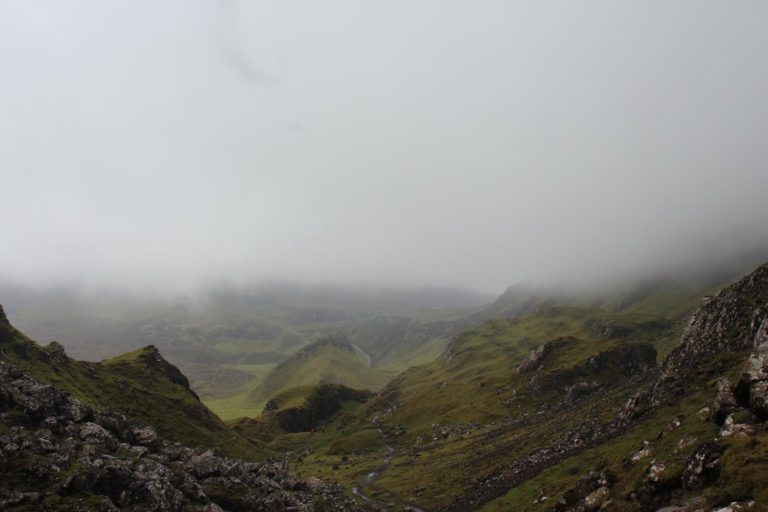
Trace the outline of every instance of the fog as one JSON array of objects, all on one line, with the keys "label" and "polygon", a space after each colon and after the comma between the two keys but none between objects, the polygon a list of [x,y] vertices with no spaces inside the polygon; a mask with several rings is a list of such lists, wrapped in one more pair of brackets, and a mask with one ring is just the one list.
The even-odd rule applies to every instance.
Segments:
[{"label": "fog", "polygon": [[278,279],[322,284],[461,287],[496,292],[517,281],[582,283],[706,263],[766,247],[768,212],[768,31],[768,2],[752,1],[465,2],[437,0],[373,2],[99,1],[0,1],[0,278],[28,285],[68,284],[136,290],[191,290],[214,283],[247,283]]}]

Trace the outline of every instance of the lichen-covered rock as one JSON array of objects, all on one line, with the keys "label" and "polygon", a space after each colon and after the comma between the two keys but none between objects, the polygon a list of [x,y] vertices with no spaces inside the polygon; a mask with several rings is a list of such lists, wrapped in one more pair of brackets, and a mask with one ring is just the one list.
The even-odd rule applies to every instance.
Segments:
[{"label": "lichen-covered rock", "polygon": [[555,510],[566,512],[585,512],[599,509],[609,498],[611,482],[607,475],[603,472],[592,471],[586,476],[579,479],[573,488],[569,490],[565,493],[562,501],[555,506]]},{"label": "lichen-covered rock", "polygon": [[719,507],[713,510],[713,512],[732,512],[743,511],[754,510],[755,501],[749,500],[751,501],[734,502],[724,507]]},{"label": "lichen-covered rock", "polygon": [[682,483],[684,488],[694,490],[699,489],[712,482],[718,478],[720,467],[722,448],[715,443],[710,441],[699,446],[692,454],[687,461],[682,476]]},{"label": "lichen-covered rock", "polygon": [[746,437],[755,434],[756,430],[753,425],[744,423],[737,423],[734,419],[733,415],[729,415],[726,419],[721,428],[719,434],[722,437]]},{"label": "lichen-covered rock", "polygon": [[712,408],[713,420],[718,425],[722,425],[726,418],[735,411],[738,406],[733,390],[733,386],[727,378],[723,378],[718,381],[717,392]]},{"label": "lichen-covered rock", "polygon": [[136,444],[145,447],[149,447],[156,448],[159,443],[159,439],[157,433],[154,428],[147,426],[145,427],[135,428],[131,431],[135,440]]},{"label": "lichen-covered rock", "polygon": [[61,366],[65,365],[69,362],[69,358],[66,354],[65,349],[60,343],[56,341],[51,341],[49,345],[45,347],[45,351],[48,357],[50,362],[55,366]]},{"label": "lichen-covered rock", "polygon": [[584,508],[585,512],[594,512],[598,510],[610,500],[610,489],[607,487],[601,487],[588,495],[584,500]]},{"label": "lichen-covered rock", "polygon": [[757,417],[764,421],[768,419],[768,341],[766,341],[766,332],[768,328],[768,318],[762,323],[755,337],[755,348],[748,358],[738,383],[736,392],[741,401],[750,408]]},{"label": "lichen-covered rock", "polygon": [[637,462],[650,456],[654,453],[650,441],[643,441],[643,445],[638,451],[634,453],[630,459],[633,462]]},{"label": "lichen-covered rock", "polygon": [[652,461],[650,466],[646,480],[651,483],[655,484],[660,482],[663,476],[666,471],[666,465],[663,463],[655,461]]}]

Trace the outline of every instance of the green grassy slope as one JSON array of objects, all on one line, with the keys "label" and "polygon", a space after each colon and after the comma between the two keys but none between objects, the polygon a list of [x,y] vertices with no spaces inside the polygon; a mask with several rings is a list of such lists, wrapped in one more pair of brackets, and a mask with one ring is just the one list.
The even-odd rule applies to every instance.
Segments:
[{"label": "green grassy slope", "polygon": [[[428,510],[450,505],[454,500],[484,484],[480,479],[511,462],[547,452],[553,441],[568,432],[579,432],[585,420],[596,426],[609,422],[635,391],[656,377],[656,366],[677,343],[690,315],[704,297],[718,289],[710,283],[658,283],[603,295],[546,297],[535,293],[523,298],[520,289],[511,290],[486,310],[473,314],[475,321],[487,313],[512,317],[491,319],[456,336],[442,355],[432,362],[406,370],[386,386],[372,401],[355,409],[356,418],[347,434],[353,439],[358,435],[376,443],[371,427],[374,420],[397,442],[397,452],[391,465],[368,491],[379,490],[382,501],[390,500],[389,490],[402,500]],[[669,411],[651,419],[634,434],[608,442],[585,452],[588,460],[605,461],[609,451],[618,461],[650,431],[667,425],[676,415]],[[349,486],[362,484],[368,471],[376,465],[366,453],[349,454],[347,463],[361,469],[354,471],[335,460],[338,470],[330,471],[328,465],[303,461],[300,467],[336,476]],[[532,487],[523,484],[519,492],[490,506],[494,510],[516,510],[517,499],[528,499]],[[533,479],[552,474],[560,465],[542,456],[546,463],[529,465]],[[670,409],[687,414],[712,397],[704,391],[699,397],[691,396],[688,406]],[[333,441],[324,433],[312,437],[316,452],[325,454]],[[687,426],[687,434],[712,431],[712,426],[705,421]],[[571,465],[560,475],[572,485],[575,468]],[[552,510],[551,502],[535,510]],[[548,489],[564,483],[556,478]],[[454,510],[472,510],[465,503]]]},{"label": "green grassy slope", "polygon": [[37,379],[66,390],[86,404],[97,408],[118,410],[134,421],[153,425],[163,437],[190,445],[216,448],[225,454],[245,458],[254,458],[263,453],[259,446],[237,434],[200,402],[196,394],[190,389],[188,380],[177,368],[166,361],[155,347],[150,346],[100,363],[76,361],[65,355],[61,346],[55,342],[44,348],[11,326],[0,313],[0,356],[28,372]]},{"label": "green grassy slope", "polygon": [[[405,424],[412,436],[428,431],[437,418],[444,422],[485,422],[505,417],[520,410],[527,410],[547,401],[563,398],[565,387],[584,381],[601,383],[616,378],[616,368],[603,368],[599,371],[590,371],[590,358],[635,350],[638,356],[646,357],[645,351],[657,344],[662,346],[680,334],[675,325],[662,318],[631,314],[619,315],[592,309],[556,307],[517,320],[499,319],[489,321],[477,328],[463,333],[454,340],[441,358],[428,365],[404,372],[383,391],[382,398],[398,402],[399,406],[392,414],[389,422]],[[517,369],[535,348],[556,340],[562,340],[551,360],[544,361],[544,372],[538,377],[542,386],[530,387],[528,375],[518,373]]]},{"label": "green grassy slope", "polygon": [[256,418],[242,418],[228,422],[233,428],[244,436],[262,443],[271,450],[287,454],[292,468],[299,474],[344,482],[348,493],[353,483],[364,477],[371,467],[375,467],[388,451],[375,425],[368,421],[366,413],[366,404],[372,395],[369,391],[355,390],[337,384],[323,384],[288,389],[269,401],[268,411]]},{"label": "green grassy slope", "polygon": [[268,442],[274,441],[286,434],[323,431],[347,405],[362,404],[368,401],[374,393],[367,390],[356,390],[340,384],[318,384],[287,389],[268,401],[262,414],[257,418],[242,418],[229,422],[240,432],[247,433],[248,438]]},{"label": "green grassy slope", "polygon": [[[95,296],[70,290],[52,290],[41,292],[5,287],[0,282],[0,293],[7,301],[16,323],[35,339],[46,342],[54,339],[62,342],[70,354],[79,359],[98,360],[150,344],[158,347],[167,359],[182,370],[203,402],[223,417],[229,418],[253,413],[249,397],[271,369],[314,340],[338,332],[350,332],[380,316],[405,319],[417,328],[396,333],[395,338],[384,325],[380,333],[367,328],[364,337],[352,339],[374,358],[373,366],[392,373],[433,360],[445,347],[451,336],[436,338],[413,335],[423,325],[465,314],[469,309],[464,304],[481,304],[482,299],[462,291],[350,290],[275,285],[256,289],[223,288],[192,300],[139,298],[117,293]],[[380,352],[386,352],[385,361],[378,362]]]},{"label": "green grassy slope", "polygon": [[[724,377],[735,383],[744,375],[748,356],[755,346],[768,301],[768,266],[764,265],[750,275],[703,304],[693,331],[676,346],[664,364],[664,371],[648,391],[651,397],[658,394],[643,418],[620,435],[545,470],[484,505],[483,511],[507,511],[542,512],[552,510],[552,503],[562,503],[561,508],[574,505],[575,498],[583,493],[585,475],[600,473],[608,476],[609,499],[600,510],[615,512],[658,509],[671,504],[697,510],[768,510],[768,428],[753,404],[737,394],[737,405],[732,417],[745,432],[730,435],[715,423],[714,406],[719,382]],[[651,468],[662,468],[658,477],[651,479]]]},{"label": "green grassy slope", "polygon": [[257,415],[267,400],[291,388],[317,384],[339,384],[358,389],[379,389],[392,377],[392,373],[369,367],[367,358],[343,336],[330,336],[311,343],[285,361],[276,366],[252,392],[249,401],[255,414],[245,414],[249,416]]}]

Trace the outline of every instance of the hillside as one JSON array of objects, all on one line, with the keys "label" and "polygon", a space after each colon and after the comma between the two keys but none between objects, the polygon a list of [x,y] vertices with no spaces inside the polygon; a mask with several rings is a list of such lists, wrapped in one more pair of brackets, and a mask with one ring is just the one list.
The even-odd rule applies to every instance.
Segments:
[{"label": "hillside", "polygon": [[189,448],[163,439],[151,426],[134,424],[119,413],[91,408],[57,387],[42,384],[20,369],[4,361],[0,361],[0,474],[0,510],[69,511],[163,511],[198,512],[272,510],[330,510],[345,511],[366,510],[370,508],[343,496],[339,487],[317,479],[303,481],[288,473],[285,464],[248,462],[216,455],[210,450]]},{"label": "hillside", "polygon": [[339,384],[358,389],[380,389],[393,375],[369,366],[369,359],[366,354],[349,342],[344,335],[332,335],[318,340],[306,346],[270,371],[249,397],[250,402],[256,406],[258,411],[270,399],[288,389],[317,384]]},{"label": "hillside", "polygon": [[[140,297],[114,292],[95,295],[73,289],[30,290],[0,282],[0,296],[5,297],[15,322],[27,334],[40,341],[58,340],[74,358],[92,361],[113,357],[141,346],[154,345],[189,378],[191,385],[203,402],[219,415],[233,417],[251,411],[249,397],[262,380],[275,366],[317,339],[336,333],[344,333],[371,356],[373,366],[394,374],[415,364],[429,362],[443,350],[454,331],[437,340],[410,334],[426,330],[421,326],[464,315],[488,301],[488,297],[461,290],[438,289],[352,289],[337,287],[303,286],[281,283],[249,288],[226,286],[210,289],[196,297],[160,298]],[[402,319],[415,327],[392,333],[386,322],[381,327],[376,319],[381,317]],[[360,325],[367,325],[361,338],[354,335]]]},{"label": "hillside", "polygon": [[284,453],[299,474],[323,479],[343,482],[348,492],[353,491],[354,483],[390,453],[390,448],[383,438],[378,427],[369,421],[366,413],[368,405],[375,395],[369,391],[352,389],[338,384],[322,384],[288,389],[269,400],[261,414],[254,418],[241,418],[229,422],[235,430],[244,436],[263,444],[273,451]]},{"label": "hillside", "polygon": [[765,429],[767,395],[764,380],[768,373],[766,353],[768,349],[768,265],[764,265],[737,283],[706,299],[691,318],[680,342],[665,359],[654,382],[632,397],[615,415],[610,425],[614,430],[603,445],[588,449],[526,481],[505,495],[489,503],[485,510],[550,510],[541,497],[549,495],[569,511],[588,502],[602,506],[601,510],[655,510],[671,505],[670,510],[767,510],[768,434]]},{"label": "hillside", "polygon": [[327,430],[328,424],[338,419],[341,412],[368,402],[374,394],[367,390],[356,390],[340,384],[318,384],[288,389],[269,400],[258,418],[242,418],[230,422],[234,429],[250,439],[257,439],[261,442],[283,444],[292,442],[291,434],[303,434],[296,439],[305,438],[304,434]]},{"label": "hillside", "polygon": [[[340,481],[348,492],[381,507],[440,511],[613,512],[672,510],[709,512],[734,504],[751,511],[765,511],[768,457],[766,376],[768,372],[768,264],[764,267],[702,299],[706,284],[678,287],[663,283],[600,297],[550,297],[520,289],[510,290],[485,312],[504,315],[458,333],[436,360],[406,370],[387,382],[386,372],[369,367],[370,355],[343,335],[326,336],[308,345],[272,369],[244,400],[251,404],[247,416],[224,424],[200,403],[185,376],[152,346],[98,363],[77,362],[67,357],[57,343],[43,348],[11,327],[3,317],[2,357],[45,382],[67,389],[91,407],[119,409],[133,421],[155,425],[160,437],[257,456],[259,449],[280,454],[301,476]],[[402,337],[418,324],[397,321],[387,335]],[[205,487],[210,499],[226,498],[228,490]],[[380,392],[360,391],[377,378]],[[445,320],[434,320],[442,329],[457,326]]]},{"label": "hillside", "polygon": [[[677,322],[679,330],[699,299],[739,273],[735,267],[675,276],[663,276],[601,291],[578,292],[519,285],[511,286],[494,301],[479,307],[482,297],[459,291],[434,291],[410,292],[279,286],[254,290],[227,288],[212,291],[196,303],[147,299],[110,294],[98,300],[71,291],[33,292],[5,287],[0,292],[13,298],[14,317],[43,340],[60,339],[69,352],[92,359],[140,347],[153,344],[190,379],[191,386],[210,409],[225,419],[255,415],[272,395],[290,387],[329,381],[327,375],[342,376],[336,381],[355,387],[378,389],[390,378],[415,366],[429,364],[440,356],[455,336],[494,318],[518,318],[545,308],[561,306],[598,309],[605,313],[635,313]],[[362,377],[359,365],[335,352],[328,361],[314,361],[308,379],[289,379],[274,375],[286,372],[274,368],[317,339],[340,333],[367,354],[372,370]],[[672,345],[656,347],[662,357]]]},{"label": "hillside", "polygon": [[[456,336],[439,359],[403,372],[367,403],[354,405],[324,421],[333,431],[265,436],[292,451],[310,450],[296,461],[299,472],[336,479],[374,502],[418,506],[421,510],[568,511],[655,511],[669,505],[685,510],[716,510],[732,503],[753,504],[749,510],[766,510],[764,471],[768,458],[764,452],[766,411],[763,381],[766,314],[768,310],[768,265],[709,297],[701,297],[704,287],[648,285],[643,292],[594,298],[581,297],[564,306],[561,299],[537,301],[515,318],[495,318]],[[355,449],[340,452],[337,428]],[[268,412],[253,424],[268,420]]]},{"label": "hillside", "polygon": [[67,356],[62,346],[55,342],[43,347],[13,328],[0,307],[0,358],[18,367],[40,381],[64,389],[90,407],[119,411],[133,421],[153,425],[163,437],[190,445],[215,448],[226,454],[235,455],[241,458],[253,458],[263,452],[257,445],[244,439],[226,425],[204,405],[190,388],[189,381],[177,368],[164,359],[157,349],[151,346],[99,363],[77,361]]}]

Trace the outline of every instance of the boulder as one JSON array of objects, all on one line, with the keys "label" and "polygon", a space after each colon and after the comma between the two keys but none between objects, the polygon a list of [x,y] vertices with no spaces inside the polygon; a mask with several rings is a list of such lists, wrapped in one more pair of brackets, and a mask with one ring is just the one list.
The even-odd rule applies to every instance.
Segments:
[{"label": "boulder", "polygon": [[741,374],[737,388],[737,393],[741,402],[748,406],[757,417],[764,421],[768,419],[768,343],[762,342],[750,355]]},{"label": "boulder", "polygon": [[147,426],[146,427],[134,428],[132,431],[133,436],[137,445],[150,448],[156,448],[159,444],[159,439],[157,433],[154,428]]},{"label": "boulder", "polygon": [[735,411],[738,406],[734,393],[733,387],[730,381],[726,378],[723,378],[718,381],[717,388],[717,393],[712,408],[712,415],[714,422],[718,425],[722,425],[726,418]]},{"label": "boulder", "polygon": [[719,476],[722,448],[717,445],[717,443],[710,441],[696,448],[687,461],[682,476],[682,483],[684,488],[691,490],[700,489],[716,480]]},{"label": "boulder", "polygon": [[608,487],[603,486],[589,494],[584,500],[584,508],[585,512],[594,512],[598,510],[610,500],[610,491]]},{"label": "boulder", "polygon": [[721,428],[719,433],[720,437],[745,437],[756,434],[756,430],[753,425],[745,423],[737,423],[734,419],[734,415],[729,415],[726,419]]}]

